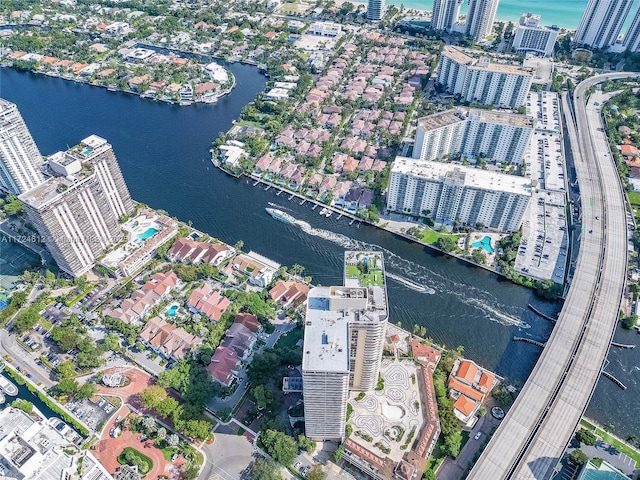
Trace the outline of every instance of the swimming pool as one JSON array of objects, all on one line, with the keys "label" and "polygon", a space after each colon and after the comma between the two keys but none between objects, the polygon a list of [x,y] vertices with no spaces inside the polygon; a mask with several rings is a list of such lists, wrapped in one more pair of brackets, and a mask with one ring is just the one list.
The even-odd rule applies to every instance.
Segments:
[{"label": "swimming pool", "polygon": [[138,238],[144,240],[145,240],[151,237],[157,233],[159,231],[158,230],[152,227],[150,228],[149,228],[144,232],[138,235]]},{"label": "swimming pool", "polygon": [[474,242],[470,245],[474,248],[481,248],[485,250],[486,252],[491,254],[494,253],[494,249],[491,245],[491,239],[489,236],[485,236],[479,241]]},{"label": "swimming pool", "polygon": [[177,305],[173,305],[167,310],[167,315],[170,317],[174,317],[176,314],[177,309],[178,311],[179,306]]}]

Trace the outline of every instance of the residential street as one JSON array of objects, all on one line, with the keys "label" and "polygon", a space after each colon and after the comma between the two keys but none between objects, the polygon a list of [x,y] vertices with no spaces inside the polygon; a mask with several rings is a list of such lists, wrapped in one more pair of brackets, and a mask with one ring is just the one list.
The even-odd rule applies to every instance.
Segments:
[{"label": "residential street", "polygon": [[31,380],[40,385],[44,388],[48,388],[54,385],[51,372],[47,368],[37,365],[35,361],[38,353],[29,353],[15,342],[15,335],[11,334],[4,329],[0,329],[0,355],[8,355],[11,360],[11,365],[15,368],[19,368],[31,375]]},{"label": "residential street", "polygon": [[[233,395],[229,396],[225,400],[213,399],[207,404],[208,408],[214,411],[217,411],[226,408],[233,408],[237,403],[245,392],[248,387],[248,381],[246,375],[246,371],[243,369],[238,375],[240,381]],[[268,337],[264,346],[254,352],[247,360],[247,364],[249,364],[254,355],[266,349],[273,347],[281,335],[296,328],[296,323],[283,323],[281,324],[276,324],[274,332]]]}]

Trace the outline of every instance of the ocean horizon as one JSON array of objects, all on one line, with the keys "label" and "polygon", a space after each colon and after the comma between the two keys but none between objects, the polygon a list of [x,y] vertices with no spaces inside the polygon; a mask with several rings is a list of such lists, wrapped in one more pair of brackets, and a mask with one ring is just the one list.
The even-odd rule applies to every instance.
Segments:
[{"label": "ocean horizon", "polygon": [[[564,0],[560,2],[552,0],[502,0],[499,4],[496,19],[517,22],[521,13],[530,12],[541,16],[541,24],[547,26],[555,25],[561,28],[576,29],[589,0]],[[387,5],[403,6],[407,9],[433,10],[433,0],[387,0]],[[637,9],[640,0],[635,0],[622,31],[624,33]],[[464,0],[460,13],[465,15],[468,7],[468,0]]]}]

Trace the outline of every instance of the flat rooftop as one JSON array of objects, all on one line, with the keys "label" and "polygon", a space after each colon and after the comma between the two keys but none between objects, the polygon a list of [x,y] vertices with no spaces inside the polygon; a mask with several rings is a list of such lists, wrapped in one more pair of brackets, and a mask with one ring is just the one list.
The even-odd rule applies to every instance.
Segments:
[{"label": "flat rooftop", "polygon": [[525,128],[533,128],[535,123],[534,118],[530,117],[530,116],[506,112],[493,111],[481,109],[470,109],[470,114],[479,116],[481,121],[489,123],[506,125]]},{"label": "flat rooftop", "polygon": [[418,127],[426,131],[434,130],[440,128],[458,123],[464,121],[468,113],[468,109],[456,108],[455,109],[447,110],[423,117],[418,119]]},{"label": "flat rooftop", "polygon": [[81,185],[83,180],[91,177],[94,173],[94,168],[90,162],[100,154],[111,148],[111,145],[104,139],[95,135],[91,135],[83,140],[77,145],[64,152],[57,152],[51,156],[53,160],[59,163],[63,160],[63,165],[67,165],[78,159],[82,164],[82,168],[79,172],[67,177],[54,176],[49,178],[46,182],[24,193],[19,196],[20,200],[35,208],[40,208],[53,201],[69,189]]},{"label": "flat rooftop", "polygon": [[304,351],[302,363],[303,371],[318,371],[340,373],[349,373],[349,349],[348,345],[349,325],[349,320],[353,316],[343,310],[331,310],[329,307],[332,295],[335,295],[334,287],[316,287],[309,290],[304,332]]},{"label": "flat rooftop", "polygon": [[395,172],[434,181],[443,181],[447,175],[456,174],[464,183],[465,187],[496,191],[501,191],[520,195],[531,196],[531,180],[527,178],[499,173],[456,164],[419,160],[398,156],[392,164],[391,173]]},{"label": "flat rooftop", "polygon": [[457,63],[461,64],[473,69],[501,73],[528,76],[533,76],[533,72],[532,69],[515,64],[499,63],[490,62],[487,58],[482,58],[478,59],[471,56],[457,48],[449,46],[444,47],[443,55],[451,59]]}]

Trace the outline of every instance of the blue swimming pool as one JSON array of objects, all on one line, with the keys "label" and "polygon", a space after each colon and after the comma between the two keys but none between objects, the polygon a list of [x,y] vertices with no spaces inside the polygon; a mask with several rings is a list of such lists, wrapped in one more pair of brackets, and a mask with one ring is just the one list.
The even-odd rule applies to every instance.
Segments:
[{"label": "blue swimming pool", "polygon": [[494,253],[494,249],[491,245],[491,239],[489,236],[485,236],[479,241],[474,242],[470,245],[474,248],[481,248],[485,250],[486,252],[491,254]]},{"label": "blue swimming pool", "polygon": [[177,305],[173,305],[167,310],[167,315],[170,317],[174,317],[176,314],[177,309],[178,311],[179,306]]},{"label": "blue swimming pool", "polygon": [[158,230],[152,227],[150,228],[149,228],[144,232],[138,235],[138,238],[144,240],[146,240],[154,235],[158,232]]}]

